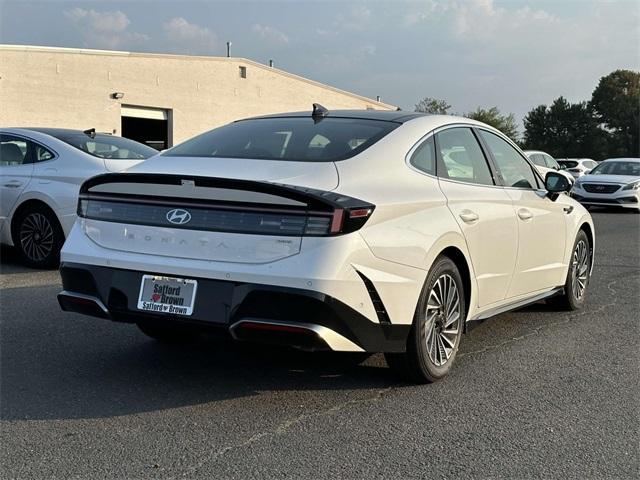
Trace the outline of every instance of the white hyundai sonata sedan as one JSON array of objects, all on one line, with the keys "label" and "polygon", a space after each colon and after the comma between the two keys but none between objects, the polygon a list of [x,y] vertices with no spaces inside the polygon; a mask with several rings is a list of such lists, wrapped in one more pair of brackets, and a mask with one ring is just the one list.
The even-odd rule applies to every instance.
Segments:
[{"label": "white hyundai sonata sedan", "polygon": [[129,139],[95,132],[94,128],[85,131],[53,128],[1,128],[0,133],[0,243],[15,246],[24,263],[31,267],[40,268],[57,267],[60,249],[76,218],[79,186],[87,179],[101,173],[122,171],[159,152],[147,146]]},{"label": "white hyundai sonata sedan", "polygon": [[57,296],[62,309],[137,325],[146,334],[159,340],[183,340],[202,327],[219,327],[237,340],[286,344],[303,349],[385,353],[389,365],[415,382],[430,382],[445,377],[454,362],[462,334],[480,320],[544,299],[553,299],[562,308],[577,309],[583,304],[593,264],[594,227],[588,211],[564,193],[570,187],[565,177],[553,171],[544,182],[523,153],[508,138],[487,125],[464,118],[382,111],[331,111],[315,105],[313,112],[284,114],[241,120],[203,134],[121,174],[105,174],[86,181],[81,190],[77,221],[63,249],[61,271],[64,290]]}]

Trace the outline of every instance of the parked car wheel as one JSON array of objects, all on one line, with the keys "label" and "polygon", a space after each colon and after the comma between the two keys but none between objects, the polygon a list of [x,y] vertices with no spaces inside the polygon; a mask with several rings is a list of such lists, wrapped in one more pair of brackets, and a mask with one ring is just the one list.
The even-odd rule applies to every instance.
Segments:
[{"label": "parked car wheel", "polygon": [[447,257],[440,257],[434,264],[429,273],[418,303],[411,332],[408,339],[406,353],[386,353],[385,357],[389,366],[406,379],[419,383],[430,383],[438,380],[447,375],[453,365],[460,341],[466,316],[463,283],[459,272],[453,261]]},{"label": "parked car wheel", "polygon": [[64,235],[61,227],[54,213],[44,205],[35,205],[21,210],[14,222],[13,235],[14,243],[24,264],[33,268],[54,268],[58,266],[60,257],[60,250],[64,242]]},{"label": "parked car wheel", "polygon": [[563,294],[550,300],[552,304],[564,310],[577,310],[584,304],[586,291],[590,280],[591,265],[590,244],[587,235],[584,230],[580,230],[577,236],[574,244],[571,262],[568,272]]}]

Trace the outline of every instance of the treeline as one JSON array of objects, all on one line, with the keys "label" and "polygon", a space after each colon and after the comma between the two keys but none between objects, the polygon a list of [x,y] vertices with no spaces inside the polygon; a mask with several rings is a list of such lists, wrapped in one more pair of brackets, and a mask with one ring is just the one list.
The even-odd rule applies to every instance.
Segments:
[{"label": "treeline", "polygon": [[[611,157],[640,157],[640,73],[628,70],[617,70],[601,78],[593,92],[590,100],[571,104],[562,96],[556,99],[549,105],[539,105],[527,113],[523,121],[524,133],[520,137],[513,114],[502,114],[497,107],[483,108],[464,114],[464,116],[492,125],[520,144],[525,149],[543,150],[556,157],[586,157],[598,160]],[[451,107],[447,102],[427,97],[416,104],[415,110],[428,113],[447,114]]]}]

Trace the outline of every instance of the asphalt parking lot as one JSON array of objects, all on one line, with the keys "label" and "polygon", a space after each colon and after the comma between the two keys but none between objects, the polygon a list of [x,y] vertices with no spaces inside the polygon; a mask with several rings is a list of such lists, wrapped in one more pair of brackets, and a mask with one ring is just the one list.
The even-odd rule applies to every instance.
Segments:
[{"label": "asphalt parking lot", "polygon": [[397,382],[379,354],[358,366],[348,366],[339,355],[317,355],[270,348],[253,349],[209,338],[188,346],[164,346],[146,338],[135,327],[61,312],[54,297],[60,288],[57,271],[36,272],[17,265],[10,250],[3,250],[0,281],[1,318],[0,385],[2,478],[194,478],[265,478],[270,477],[319,478],[490,477],[637,478],[640,471],[640,341],[640,214],[593,211],[597,232],[596,265],[585,310],[573,313],[555,312],[542,303],[491,319],[463,337],[460,356],[450,377],[434,385],[412,386]]}]

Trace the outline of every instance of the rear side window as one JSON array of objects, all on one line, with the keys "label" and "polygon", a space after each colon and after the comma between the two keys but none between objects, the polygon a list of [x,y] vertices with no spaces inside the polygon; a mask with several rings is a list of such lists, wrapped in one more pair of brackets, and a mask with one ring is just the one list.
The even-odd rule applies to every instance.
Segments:
[{"label": "rear side window", "polygon": [[0,135],[0,166],[15,166],[30,163],[28,152],[28,143],[25,139],[8,135]]},{"label": "rear side window", "polygon": [[368,148],[400,125],[393,122],[367,119],[335,118],[328,117],[318,120],[308,117],[286,117],[243,120],[212,130],[176,146],[162,155],[166,156],[212,157],[321,162],[328,162],[342,160],[353,156]]},{"label": "rear side window", "polygon": [[438,147],[442,166],[439,170],[439,176],[459,181],[483,185],[494,185],[494,183],[489,166],[477,140],[469,128],[451,128],[438,133],[437,138]]},{"label": "rear side window", "polygon": [[107,159],[139,160],[148,158],[158,153],[158,151],[145,145],[126,138],[102,134],[97,134],[93,137],[83,133],[66,133],[62,134],[51,135],[68,144],[84,152],[96,157]]},{"label": "rear side window", "polygon": [[485,141],[494,158],[497,168],[501,175],[506,187],[538,189],[538,184],[532,168],[526,160],[506,141],[494,134],[480,129],[480,134]]},{"label": "rear side window", "polygon": [[557,162],[563,167],[566,168],[574,168],[578,166],[578,162],[577,161],[563,160],[565,161],[561,160]]},{"label": "rear side window", "polygon": [[426,140],[415,150],[410,159],[410,164],[416,168],[424,172],[432,175],[436,175],[436,165],[435,146],[434,137],[432,136]]}]

